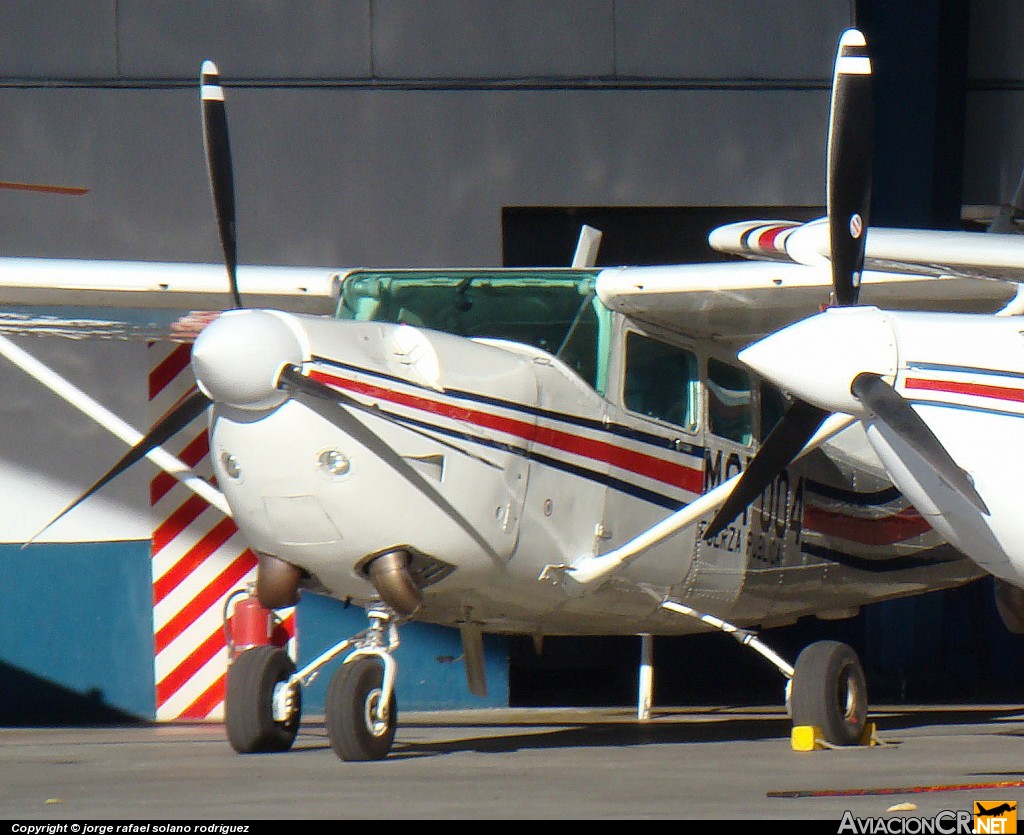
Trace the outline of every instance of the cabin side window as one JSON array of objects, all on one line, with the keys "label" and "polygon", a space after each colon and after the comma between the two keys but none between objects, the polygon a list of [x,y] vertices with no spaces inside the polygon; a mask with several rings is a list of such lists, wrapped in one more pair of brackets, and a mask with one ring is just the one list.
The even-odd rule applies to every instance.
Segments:
[{"label": "cabin side window", "polygon": [[749,445],[752,440],[751,380],[747,371],[709,357],[707,379],[708,403],[708,428],[714,434],[740,444]]},{"label": "cabin side window", "polygon": [[686,349],[629,331],[626,336],[624,406],[631,411],[691,430],[696,429],[699,379],[697,356]]},{"label": "cabin side window", "polygon": [[770,433],[780,421],[788,407],[788,403],[785,396],[779,388],[767,381],[760,381],[760,427],[759,440],[762,444]]}]

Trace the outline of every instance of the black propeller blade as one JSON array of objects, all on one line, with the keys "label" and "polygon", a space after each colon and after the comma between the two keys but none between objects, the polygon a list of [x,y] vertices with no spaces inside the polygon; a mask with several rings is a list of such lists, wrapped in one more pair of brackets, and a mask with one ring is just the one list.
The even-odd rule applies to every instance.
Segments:
[{"label": "black propeller blade", "polygon": [[942,480],[985,514],[990,514],[987,506],[976,490],[968,474],[957,465],[930,428],[906,400],[878,375],[871,373],[862,373],[855,378],[850,391],[874,413],[878,420],[887,426],[925,460]]},{"label": "black propeller blade", "polygon": [[236,308],[242,307],[237,280],[237,251],[235,205],[232,164],[224,95],[215,63],[206,60],[201,67],[201,84],[202,115],[208,172],[221,242],[233,300]]},{"label": "black propeller blade", "polygon": [[154,449],[160,446],[194,419],[204,412],[210,404],[210,400],[201,392],[197,390],[181,402],[144,436],[95,483],[34,536],[34,540],[58,521]]},{"label": "black propeller blade", "polygon": [[[242,307],[237,282],[237,254],[233,176],[224,96],[216,66],[210,61],[205,61],[201,67],[200,81],[204,138],[209,176],[220,236],[234,304],[238,308]],[[176,433],[207,409],[211,402],[201,391],[195,391],[178,405],[84,493],[52,520],[32,538],[31,542],[79,505]]]},{"label": "black propeller blade", "polygon": [[[864,257],[870,199],[873,156],[873,99],[871,85],[871,65],[863,35],[851,28],[840,39],[834,70],[828,146],[827,199],[832,255],[831,259],[833,296],[839,307],[857,304]],[[788,466],[828,416],[827,412],[802,401],[795,401],[766,440],[704,533],[704,539],[710,539],[724,528]]]},{"label": "black propeller blade", "polygon": [[788,466],[815,433],[830,413],[803,401],[796,400],[766,439],[727,499],[721,506],[703,534],[705,539],[711,539],[721,531],[764,491],[774,478]]},{"label": "black propeller blade", "polygon": [[873,157],[873,105],[871,65],[863,35],[855,30],[848,30],[841,38],[834,71],[828,145],[827,200],[830,233],[833,289],[836,304],[840,306],[856,305],[858,301],[870,206]]}]

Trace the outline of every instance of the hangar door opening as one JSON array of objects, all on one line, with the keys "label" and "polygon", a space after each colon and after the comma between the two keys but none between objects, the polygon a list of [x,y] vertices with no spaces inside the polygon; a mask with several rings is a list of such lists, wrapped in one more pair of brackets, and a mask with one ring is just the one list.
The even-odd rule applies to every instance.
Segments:
[{"label": "hangar door opening", "polygon": [[753,207],[505,207],[502,212],[503,265],[511,267],[540,267],[569,266],[581,226],[585,224],[595,227],[603,233],[597,264],[605,266],[672,264],[735,260],[732,256],[712,251],[707,242],[708,234],[717,226],[737,221],[756,219],[810,220],[824,215],[823,207],[793,206]]},{"label": "hangar door opening", "polygon": [[[861,655],[873,701],[988,700],[1017,699],[1024,684],[1024,637],[1010,635],[995,614],[990,577],[958,589],[867,606],[856,618],[826,622],[807,616],[792,626],[764,631],[762,637],[790,661],[810,642],[822,639],[843,640]],[[502,213],[504,265],[517,267],[569,265],[582,223],[603,231],[598,266],[645,265],[732,260],[708,247],[707,234],[716,226],[735,221],[757,219],[811,220],[824,214],[822,207],[506,207]],[[539,654],[531,637],[509,640],[509,693],[511,706],[627,706],[636,704],[640,642],[638,637],[544,637]],[[783,683],[776,670],[754,653],[722,634],[655,639],[655,706],[715,704],[780,704]]]}]

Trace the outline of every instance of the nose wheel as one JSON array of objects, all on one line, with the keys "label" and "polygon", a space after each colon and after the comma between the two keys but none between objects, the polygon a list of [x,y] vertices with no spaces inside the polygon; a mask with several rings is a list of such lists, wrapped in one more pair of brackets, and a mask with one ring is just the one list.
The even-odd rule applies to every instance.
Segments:
[{"label": "nose wheel", "polygon": [[300,722],[301,708],[301,689],[289,682],[295,671],[294,664],[285,650],[270,645],[257,647],[244,651],[234,659],[227,672],[225,708],[225,722],[228,739],[233,749],[241,754],[279,752],[288,750],[294,742]]},{"label": "nose wheel", "polygon": [[383,685],[385,669],[380,660],[370,656],[360,656],[352,659],[342,665],[335,674],[329,687],[325,709],[325,716],[328,735],[335,753],[342,759],[348,761],[380,760],[387,756],[394,739],[398,709],[394,693],[387,699]]}]

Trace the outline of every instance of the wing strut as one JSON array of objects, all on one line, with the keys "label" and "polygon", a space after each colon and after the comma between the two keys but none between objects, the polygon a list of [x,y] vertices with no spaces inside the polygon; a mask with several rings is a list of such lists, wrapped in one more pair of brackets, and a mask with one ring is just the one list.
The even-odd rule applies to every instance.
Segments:
[{"label": "wing strut", "polygon": [[[124,442],[133,447],[144,438],[143,434],[10,340],[0,334],[0,354],[30,376]],[[199,476],[182,461],[158,446],[145,454],[152,462],[230,518],[231,512],[222,493]]]},{"label": "wing strut", "polygon": [[[743,474],[737,474],[699,497],[686,506],[614,550],[599,556],[585,556],[578,559],[571,565],[547,565],[537,579],[553,581],[563,578],[570,579],[580,586],[588,585],[605,578],[613,572],[630,563],[650,548],[696,523],[701,517],[724,504]],[[856,418],[843,414],[831,414],[793,460],[798,459],[809,453],[855,422]],[[572,588],[571,584],[563,583],[567,589]]]}]

